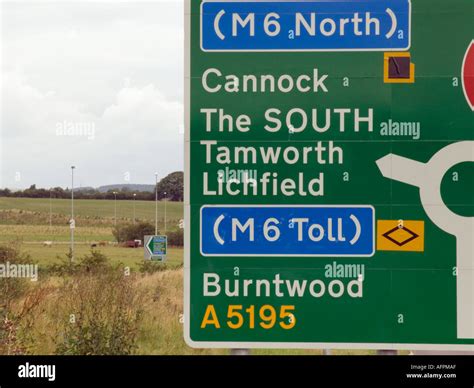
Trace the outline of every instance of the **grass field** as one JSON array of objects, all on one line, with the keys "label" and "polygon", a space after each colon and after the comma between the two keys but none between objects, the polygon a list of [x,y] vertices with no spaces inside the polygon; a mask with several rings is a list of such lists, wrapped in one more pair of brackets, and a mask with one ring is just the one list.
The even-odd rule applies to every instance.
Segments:
[{"label": "grass field", "polygon": [[[10,221],[21,222],[21,218],[37,218],[37,223],[49,224],[49,219],[50,205],[53,218],[53,224],[62,223],[70,218],[71,210],[71,201],[68,199],[52,199],[51,204],[49,198],[3,198],[0,198],[0,213],[5,212],[12,214],[17,215],[16,219],[6,217],[0,221],[0,223],[6,224]],[[115,206],[115,200],[74,200],[74,211],[77,222],[77,226],[81,226],[81,220],[84,220],[84,224],[92,225],[95,220],[100,221],[100,225],[108,224],[111,228],[114,224]],[[135,214],[136,220],[143,220],[155,223],[155,201],[140,201],[126,200],[122,201],[116,200],[117,222],[133,220],[135,206]],[[177,224],[183,216],[183,206],[182,202],[158,201],[158,221],[160,226],[164,227],[165,206],[166,204],[166,217],[170,228],[177,227]]]},{"label": "grass field", "polygon": [[[71,201],[63,199],[47,199],[13,198],[0,198],[0,243],[13,244],[18,247],[22,252],[27,254],[41,266],[57,263],[60,257],[64,258],[69,249],[70,231],[67,221],[70,217]],[[78,258],[90,252],[92,243],[107,242],[106,246],[102,246],[95,248],[111,258],[112,262],[121,262],[132,268],[136,268],[138,263],[143,260],[143,248],[125,248],[114,245],[114,238],[112,231],[114,224],[114,200],[74,200],[74,206],[76,223],[75,236],[75,254]],[[167,230],[176,229],[183,216],[183,207],[182,203],[168,201],[166,204]],[[154,224],[155,210],[155,203],[151,201],[135,201],[135,212],[137,221],[142,220]],[[118,222],[133,222],[133,201],[116,201]],[[182,249],[170,247],[167,261],[172,265],[182,264]],[[158,225],[160,232],[164,232],[165,203],[161,200],[158,204]],[[52,213],[52,227],[49,226],[50,204]],[[53,246],[44,246],[44,241],[51,241]]]},{"label": "grass field", "polygon": [[[18,241],[24,243],[49,241],[56,242],[69,242],[70,238],[70,228],[67,226],[52,226],[51,228],[47,225],[5,225],[0,224],[0,242],[13,242]],[[112,227],[102,227],[88,226],[84,227],[78,226],[75,230],[75,242],[85,242],[89,243],[94,242],[105,241],[112,242],[114,239],[112,232]]]},{"label": "grass field", "polygon": [[[36,262],[41,266],[48,266],[52,264],[59,263],[61,258],[65,259],[66,255],[69,251],[69,244],[59,244],[44,248],[41,244],[33,243],[31,244],[23,244],[21,250],[23,253],[27,254]],[[144,261],[144,255],[143,248],[125,248],[117,246],[105,246],[101,247],[93,248],[94,250],[102,253],[111,259],[114,264],[120,263],[132,269],[137,269],[139,264]],[[177,266],[183,263],[183,248],[169,247],[166,262],[169,266]],[[77,244],[75,247],[75,257],[80,258],[90,253],[92,248],[87,244]]]}]

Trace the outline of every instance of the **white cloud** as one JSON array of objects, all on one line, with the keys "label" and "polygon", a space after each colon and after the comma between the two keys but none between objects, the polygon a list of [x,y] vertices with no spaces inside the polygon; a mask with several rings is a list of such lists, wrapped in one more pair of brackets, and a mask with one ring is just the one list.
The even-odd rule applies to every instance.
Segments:
[{"label": "white cloud", "polygon": [[36,138],[39,136],[46,136],[54,134],[56,123],[65,120],[80,122],[94,120],[94,116],[82,111],[82,107],[79,103],[62,99],[53,91],[42,92],[29,84],[26,78],[23,74],[15,73],[10,73],[2,74],[2,142],[8,141],[11,138],[25,137],[30,138]]},{"label": "white cloud", "polygon": [[181,103],[174,101],[168,101],[163,94],[152,85],[148,85],[142,88],[126,87],[119,91],[116,103],[107,108],[104,113],[101,121],[101,125],[108,130],[111,135],[119,135],[129,136],[135,139],[139,137],[155,141],[165,141],[176,140],[179,129],[182,122],[183,112],[183,107]]},{"label": "white cloud", "polygon": [[[167,100],[165,96],[151,84],[141,88],[132,86],[125,87],[118,91],[114,102],[100,115],[95,115],[82,111],[82,106],[74,102],[61,100],[53,93],[42,93],[27,83],[24,77],[10,73],[5,78],[3,87],[5,104],[2,125],[3,171],[4,185],[18,187],[43,182],[47,185],[57,185],[55,173],[62,169],[65,176],[61,178],[62,184],[67,184],[68,165],[78,165],[78,176],[82,177],[83,185],[98,185],[109,183],[122,182],[123,174],[128,171],[132,176],[131,182],[145,182],[151,180],[156,169],[162,176],[171,170],[182,168],[182,135],[179,131],[183,119],[183,107],[180,102]],[[93,127],[93,137],[87,132],[58,133],[58,127],[63,128],[65,123],[69,125]],[[13,182],[16,172],[22,172],[22,182]]]},{"label": "white cloud", "polygon": [[[173,170],[182,169],[183,137],[179,132],[182,122],[182,55],[183,35],[181,2],[125,3],[116,4],[79,2],[70,4],[54,2],[40,5],[22,4],[2,4],[2,131],[1,135],[2,155],[2,179],[0,186],[24,187],[36,182],[37,186],[67,185],[69,181],[69,165],[76,164],[79,183],[93,186],[121,182],[126,172],[130,173],[132,183],[151,182],[154,178],[154,172],[164,175]],[[93,125],[95,133],[92,140],[86,136],[57,136],[58,125]],[[21,181],[14,181],[16,172],[21,172]]]}]

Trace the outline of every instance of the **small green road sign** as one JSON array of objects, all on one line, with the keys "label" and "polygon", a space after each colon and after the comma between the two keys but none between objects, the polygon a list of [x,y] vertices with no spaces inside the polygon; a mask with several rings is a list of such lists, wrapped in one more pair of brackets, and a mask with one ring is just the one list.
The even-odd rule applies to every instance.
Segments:
[{"label": "small green road sign", "polygon": [[159,261],[163,261],[166,259],[167,251],[167,236],[163,235],[159,235],[157,236],[145,236],[144,241],[144,256],[145,260]]},{"label": "small green road sign", "polygon": [[233,348],[318,348],[444,350],[474,350],[474,80],[474,9],[472,0],[347,0],[261,1],[187,0],[185,10],[186,42],[185,89],[185,227],[184,336],[189,346]]}]

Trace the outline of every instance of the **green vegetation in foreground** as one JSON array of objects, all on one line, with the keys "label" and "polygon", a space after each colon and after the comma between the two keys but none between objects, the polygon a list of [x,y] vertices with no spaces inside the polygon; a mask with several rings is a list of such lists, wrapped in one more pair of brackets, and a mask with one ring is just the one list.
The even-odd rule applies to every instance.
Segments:
[{"label": "green vegetation in foreground", "polygon": [[[23,244],[21,250],[28,255],[41,267],[59,263],[66,258],[66,255],[69,251],[69,244],[54,245],[50,247],[44,247],[39,244]],[[110,258],[112,264],[122,263],[124,266],[128,266],[133,270],[138,269],[138,265],[144,260],[144,248],[127,248],[116,246],[107,246],[94,248],[92,249],[103,254]],[[174,267],[183,263],[183,249],[171,247],[168,250],[167,261],[167,265]],[[85,244],[77,244],[75,247],[75,257],[81,257],[90,253],[91,249],[89,245]]]}]

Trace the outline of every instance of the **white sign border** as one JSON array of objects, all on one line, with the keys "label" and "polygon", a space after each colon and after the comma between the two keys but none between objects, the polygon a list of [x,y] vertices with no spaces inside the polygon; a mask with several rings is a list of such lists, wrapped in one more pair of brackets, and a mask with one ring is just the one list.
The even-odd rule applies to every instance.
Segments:
[{"label": "white sign border", "polygon": [[185,139],[184,143],[185,151],[184,188],[184,212],[185,218],[184,235],[184,339],[186,344],[193,348],[231,348],[235,349],[242,348],[279,349],[362,349],[373,350],[382,349],[393,350],[417,350],[440,351],[474,351],[474,344],[422,344],[400,343],[352,343],[300,342],[263,342],[203,341],[193,341],[190,335],[190,318],[191,314],[190,293],[191,289],[190,280],[190,229],[191,225],[190,214],[190,114],[191,59],[190,55],[191,51],[191,0],[185,0],[184,7],[184,25],[185,29],[184,50],[185,71],[184,80],[185,118]]}]

